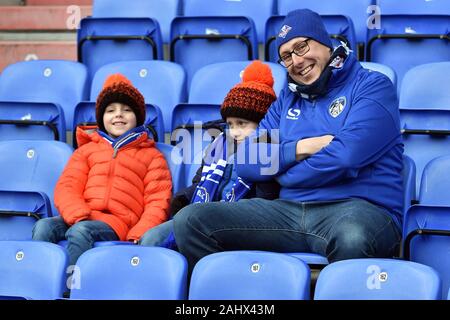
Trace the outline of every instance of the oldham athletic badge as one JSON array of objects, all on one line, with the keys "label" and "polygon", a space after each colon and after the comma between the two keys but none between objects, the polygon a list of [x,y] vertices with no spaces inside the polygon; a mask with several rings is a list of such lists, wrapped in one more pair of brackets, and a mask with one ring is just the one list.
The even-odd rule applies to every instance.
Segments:
[{"label": "oldham athletic badge", "polygon": [[341,97],[336,99],[331,103],[331,104],[329,108],[329,112],[332,117],[335,118],[341,114],[344,109],[346,105],[346,97]]},{"label": "oldham athletic badge", "polygon": [[197,187],[196,197],[200,198],[202,200],[198,200],[193,203],[201,203],[210,202],[210,197],[209,192],[205,189],[207,188],[201,187]]}]

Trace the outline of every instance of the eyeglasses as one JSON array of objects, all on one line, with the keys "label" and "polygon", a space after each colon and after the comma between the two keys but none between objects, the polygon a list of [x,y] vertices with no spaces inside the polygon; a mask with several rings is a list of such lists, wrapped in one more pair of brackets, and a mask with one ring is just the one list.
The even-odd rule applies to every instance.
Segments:
[{"label": "eyeglasses", "polygon": [[292,55],[293,53],[298,56],[300,57],[305,55],[310,49],[308,42],[308,41],[312,39],[307,39],[303,41],[298,43],[294,46],[293,50],[289,52],[282,55],[278,61],[279,64],[286,68],[289,68],[293,63]]}]

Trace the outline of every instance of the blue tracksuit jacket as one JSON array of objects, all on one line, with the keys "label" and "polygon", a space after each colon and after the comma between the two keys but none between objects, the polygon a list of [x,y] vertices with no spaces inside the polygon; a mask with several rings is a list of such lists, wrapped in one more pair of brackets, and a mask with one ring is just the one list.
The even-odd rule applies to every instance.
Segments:
[{"label": "blue tracksuit jacket", "polygon": [[[383,207],[392,214],[397,224],[401,225],[403,208],[402,165],[403,146],[401,136],[398,103],[395,89],[389,79],[380,73],[363,69],[352,53],[341,68],[333,70],[328,86],[328,93],[314,100],[305,99],[285,88],[270,108],[255,134],[249,137],[238,152],[238,163],[236,167],[238,174],[249,181],[264,181],[275,175],[281,186],[280,198],[299,202],[326,201],[354,198],[361,198]],[[317,153],[302,161],[296,161],[295,156],[297,140],[320,136],[330,134],[335,137],[330,144]],[[262,143],[256,144],[256,136],[261,135],[263,129],[269,130],[272,144]],[[253,153],[267,147],[268,158],[264,159],[260,157],[255,161]],[[279,137],[274,133],[273,129],[279,129]]]}]

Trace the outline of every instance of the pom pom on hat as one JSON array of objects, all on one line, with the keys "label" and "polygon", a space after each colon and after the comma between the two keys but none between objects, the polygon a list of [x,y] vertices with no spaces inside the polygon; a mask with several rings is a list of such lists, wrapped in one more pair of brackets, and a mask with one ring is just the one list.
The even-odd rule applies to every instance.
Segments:
[{"label": "pom pom on hat", "polygon": [[234,86],[229,92],[222,103],[221,110],[221,114],[224,121],[228,117],[236,117],[246,119],[258,123],[265,115],[272,102],[277,98],[273,88],[274,81],[270,67],[266,64],[256,59],[246,67],[243,73],[242,82]]}]

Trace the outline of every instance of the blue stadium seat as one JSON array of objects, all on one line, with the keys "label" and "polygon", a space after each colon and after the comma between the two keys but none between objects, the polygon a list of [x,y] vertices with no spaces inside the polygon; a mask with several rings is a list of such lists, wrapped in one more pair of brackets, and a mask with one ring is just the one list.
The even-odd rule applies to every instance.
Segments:
[{"label": "blue stadium seat", "polygon": [[[357,44],[353,22],[347,16],[341,15],[321,15],[323,21],[332,41],[333,46],[337,46],[344,42],[351,49],[356,51]],[[266,24],[265,35],[265,61],[278,62],[279,56],[275,41],[280,31],[285,15],[281,16],[273,16],[269,18]]]},{"label": "blue stadium seat", "polygon": [[[38,60],[15,63],[4,69],[0,77],[0,112],[2,120],[18,120],[24,123],[28,121],[45,121],[49,124],[35,123],[39,127],[26,134],[27,139],[53,139],[56,132],[61,142],[66,140],[65,128],[70,129],[72,125],[74,108],[81,101],[87,100],[88,96],[87,70],[85,66],[77,62],[57,60]],[[26,128],[19,126],[13,130],[9,124],[6,129],[2,129],[0,133],[1,138],[17,133],[18,140],[24,137]],[[45,131],[45,126],[55,126],[56,130],[48,128]],[[6,102],[22,102],[14,104]]]},{"label": "blue stadium seat", "polygon": [[220,114],[220,105],[200,104],[180,104],[175,107],[173,115],[171,139],[171,143],[179,149],[183,161],[184,169],[184,180],[185,186],[189,186],[197,170],[202,163],[205,149],[224,129],[224,124]]},{"label": "blue stadium seat", "polygon": [[80,272],[80,277],[71,277],[76,281],[72,283],[70,299],[115,300],[121,299],[132,300],[177,300],[186,298],[187,261],[180,253],[165,248],[153,247],[118,245],[93,248],[82,254],[78,260],[76,266]]},{"label": "blue stadium seat", "polygon": [[162,143],[157,143],[157,147],[160,152],[165,156],[167,162],[171,173],[173,186],[172,187],[173,193],[177,192],[184,187],[184,169],[182,161],[182,156],[178,149],[170,145]]},{"label": "blue stadium seat", "polygon": [[[96,122],[95,107],[95,102],[82,102],[77,105],[75,109],[73,129],[75,133],[77,127],[88,129],[92,129],[97,128]],[[164,140],[164,128],[162,112],[157,106],[146,104],[146,115],[145,124],[149,129],[152,137],[156,141]],[[74,133],[73,138],[73,146],[77,148],[76,137]]]},{"label": "blue stadium seat", "polygon": [[417,169],[416,187],[418,192],[420,185],[420,181],[423,169],[428,162],[434,158],[442,155],[449,154],[450,138],[450,94],[447,88],[450,78],[450,62],[441,62],[421,65],[413,68],[406,73],[400,91],[400,113],[403,136],[403,140],[405,147],[405,154],[409,155],[415,162]]},{"label": "blue stadium seat", "polygon": [[163,60],[163,45],[161,33],[158,21],[152,18],[100,18],[86,17],[81,20],[77,35],[77,39],[78,61],[86,65],[88,69],[88,79],[91,81],[96,71],[104,65],[115,62],[130,60]]},{"label": "blue stadium seat", "polygon": [[450,61],[445,62],[429,63],[416,66],[408,70],[403,79],[399,99],[400,109],[425,109],[450,110],[450,91],[447,85],[450,81]]},{"label": "blue stadium seat", "polygon": [[203,258],[195,265],[190,282],[189,300],[305,300],[309,300],[310,271],[307,265],[300,260],[284,254],[258,251],[227,251],[208,255]]},{"label": "blue stadium seat", "polygon": [[184,67],[187,73],[189,90],[192,77],[198,69],[205,65],[218,62],[248,60],[253,60],[258,58],[258,46],[256,32],[254,22],[250,19],[246,17],[215,17],[178,17],[173,20],[171,30],[170,59],[174,62],[178,63]]},{"label": "blue stadium seat", "polygon": [[0,206],[4,213],[0,212],[0,240],[10,239],[19,240],[26,240],[31,239],[31,229],[37,218],[59,215],[53,203],[53,192],[57,181],[72,153],[72,148],[64,143],[56,141],[18,140],[0,142],[0,191],[2,202]]},{"label": "blue stadium seat", "polygon": [[433,159],[424,169],[420,186],[419,203],[410,207],[405,216],[403,235],[404,240],[403,251],[403,258],[430,266],[437,270],[443,282],[442,297],[445,298],[450,286],[450,274],[448,271],[450,267],[450,256],[448,248],[450,247],[450,200],[448,196],[448,191],[450,187],[450,179],[448,174],[450,167],[450,154]]},{"label": "blue stadium seat", "polygon": [[389,66],[396,71],[400,86],[404,76],[407,71],[417,65],[434,62],[446,61],[450,61],[450,39],[449,35],[450,15],[386,15],[382,14],[380,18],[382,22],[379,29],[368,29],[366,60],[381,63]]},{"label": "blue stadium seat", "polygon": [[0,141],[11,140],[54,140],[66,142],[66,123],[63,110],[59,104],[38,102],[14,102],[0,101]]},{"label": "blue stadium seat", "polygon": [[31,240],[31,231],[36,221],[36,220],[52,216],[52,210],[50,200],[45,192],[21,191],[14,191],[0,190],[0,240]]},{"label": "blue stadium seat", "polygon": [[[205,66],[198,70],[193,76],[189,93],[189,103],[200,104],[222,104],[223,100],[231,88],[242,81],[242,71],[252,62],[247,60],[248,61],[237,61],[216,63]],[[274,90],[277,96],[280,94],[281,90],[287,86],[287,78],[286,69],[277,63],[265,62],[271,69],[274,80]],[[220,82],[216,80],[220,78]]]},{"label": "blue stadium seat", "polygon": [[160,26],[163,39],[165,43],[169,42],[170,25],[173,18],[176,16],[181,14],[181,0],[147,1],[149,0],[134,0],[129,2],[125,2],[114,0],[94,0],[92,8],[92,16],[98,18],[118,17],[127,18],[143,18],[147,17],[156,19]]},{"label": "blue stadium seat", "polygon": [[[319,1],[313,0],[278,0],[278,15],[285,15],[292,10],[306,8],[313,10],[322,15],[346,15],[353,21],[357,41],[361,46],[366,42],[367,25],[367,21],[375,13],[374,8],[370,6],[374,4],[375,0],[348,0],[340,2],[333,0],[323,0]],[[362,60],[361,56],[358,57]]]},{"label": "blue stadium seat", "polygon": [[235,1],[213,0],[184,0],[184,16],[245,16],[250,18],[254,21],[256,28],[259,42],[264,42],[264,30],[267,19],[275,13],[275,0],[257,0]]},{"label": "blue stadium seat", "polygon": [[301,252],[296,252],[292,253],[286,253],[289,255],[299,259],[303,261],[309,265],[310,267],[313,266],[319,267],[327,265],[329,263],[327,257],[325,257],[321,255],[313,253]]},{"label": "blue stadium seat", "polygon": [[418,14],[422,15],[431,14],[448,14],[450,7],[448,0],[408,0],[407,5],[397,0],[377,0],[376,2],[380,9],[382,14]]},{"label": "blue stadium seat", "polygon": [[[173,109],[176,105],[187,101],[186,88],[186,76],[185,72],[181,66],[171,62],[158,60],[156,61],[125,61],[109,64],[104,66],[97,71],[94,77],[91,88],[91,101],[95,101],[103,86],[104,82],[109,75],[116,73],[123,73],[143,95],[147,104],[157,105],[162,112],[165,130],[169,131],[171,122]],[[163,136],[160,136],[160,141],[164,141]]]},{"label": "blue stadium seat", "polygon": [[68,262],[68,258],[67,254],[63,248],[57,245],[50,243],[35,241],[0,241],[0,295],[2,299],[13,299],[22,298],[26,299],[49,300],[62,298],[66,287],[66,269]]},{"label": "blue stadium seat", "polygon": [[371,62],[360,62],[363,68],[373,71],[377,71],[384,74],[385,75],[390,79],[396,89],[397,87],[397,76],[394,70],[388,66],[382,64]]},{"label": "blue stadium seat", "polygon": [[314,299],[317,300],[439,300],[441,293],[441,284],[439,276],[435,270],[427,266],[412,262],[392,259],[382,259],[372,258],[370,259],[353,259],[336,262],[328,265],[321,272],[316,283]]}]

